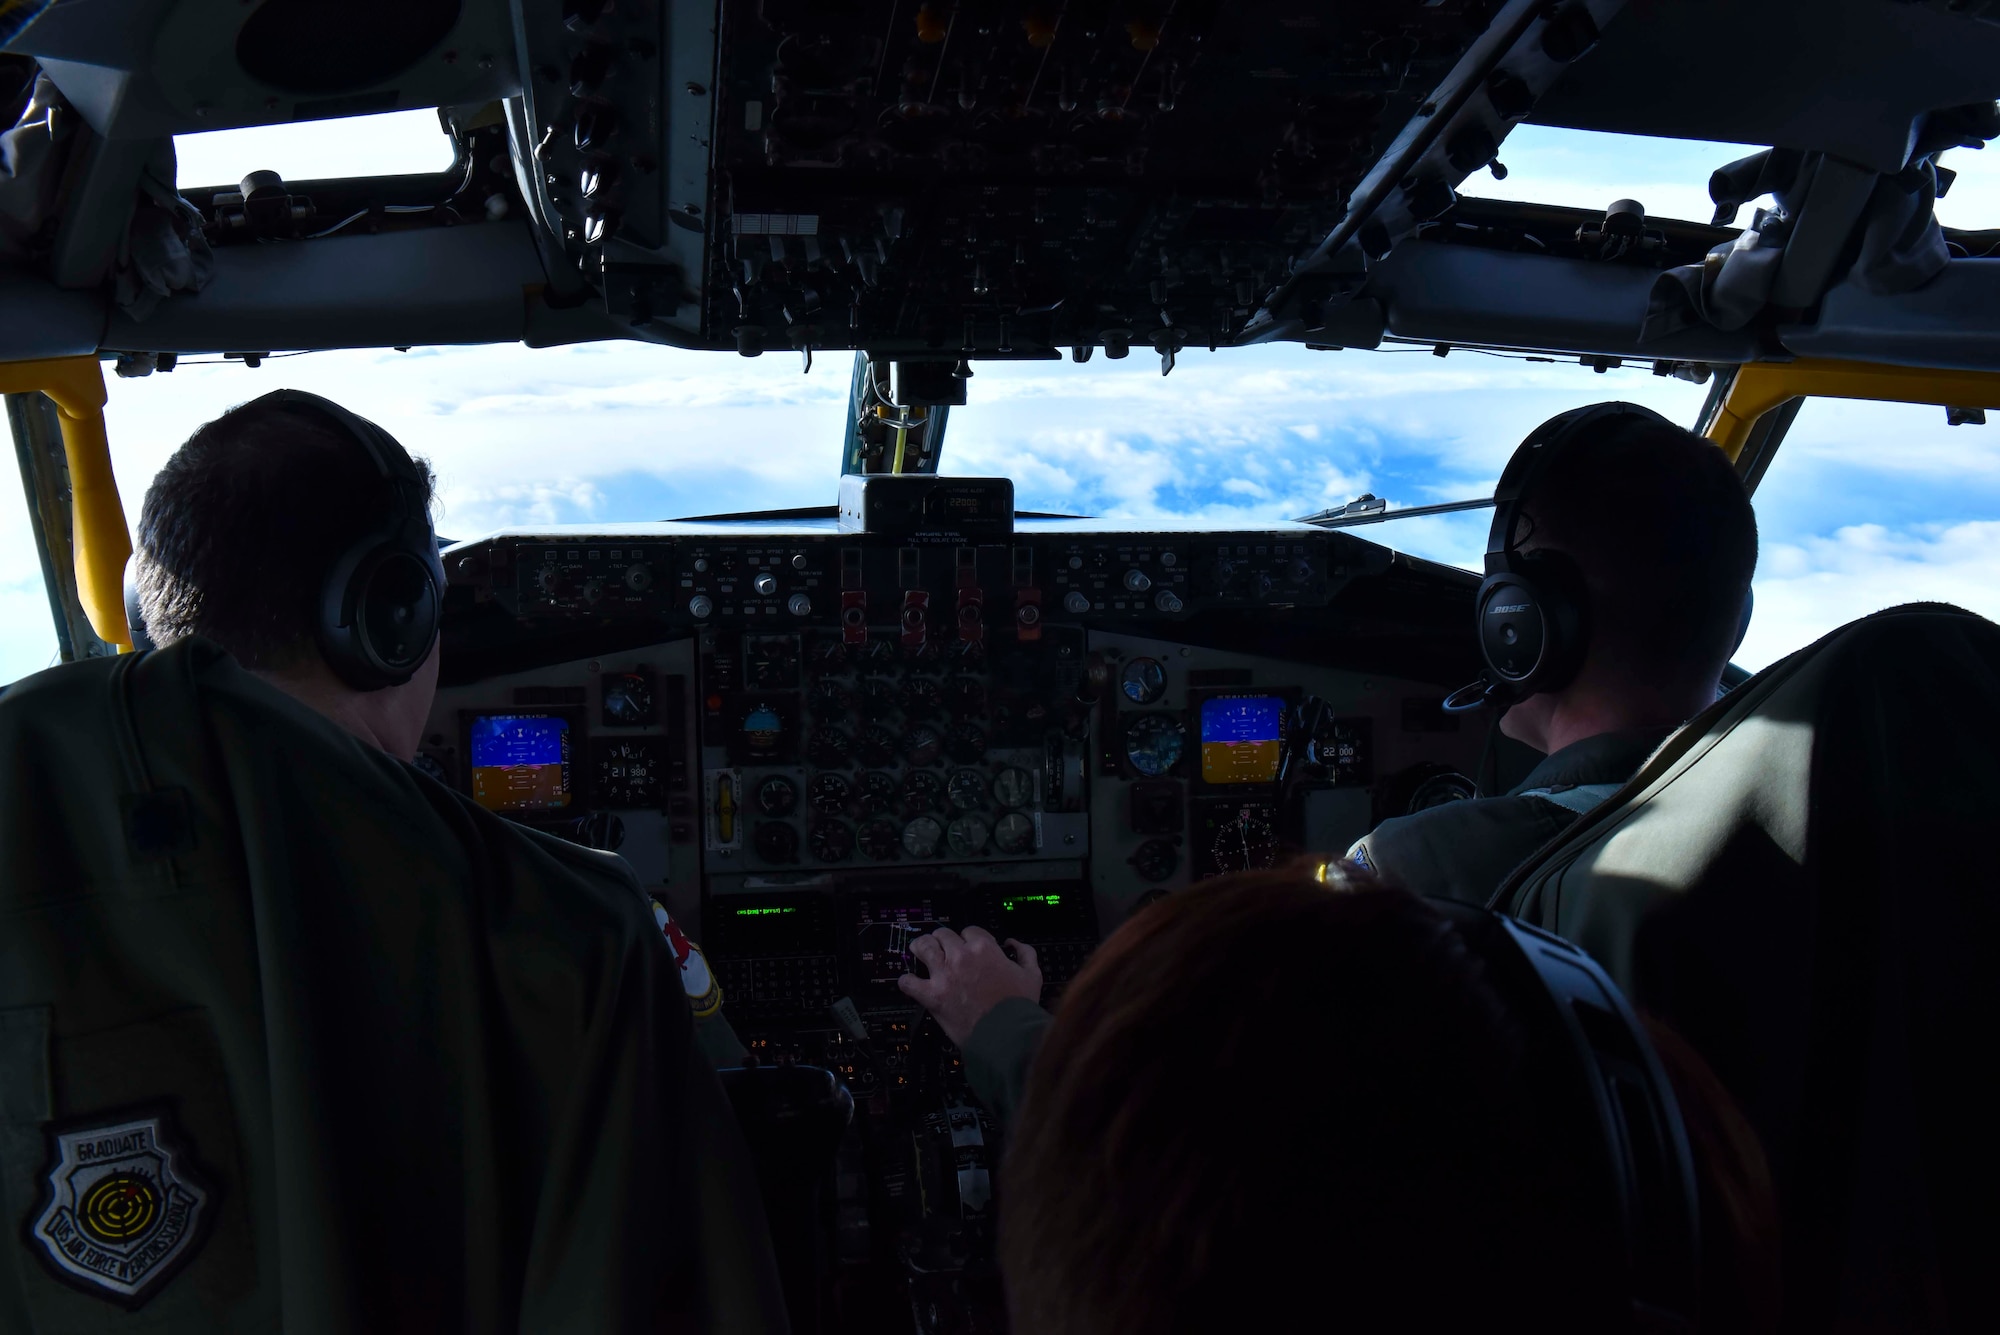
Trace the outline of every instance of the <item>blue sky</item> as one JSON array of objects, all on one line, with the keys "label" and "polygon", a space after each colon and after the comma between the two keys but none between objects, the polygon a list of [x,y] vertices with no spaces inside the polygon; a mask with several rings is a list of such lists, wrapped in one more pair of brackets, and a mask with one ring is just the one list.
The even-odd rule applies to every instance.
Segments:
[{"label": "blue sky", "polygon": [[[1186,355],[1167,379],[1150,355],[1084,365],[978,363],[967,407],[953,412],[945,470],[1012,476],[1021,506],[1144,521],[1250,523],[1297,516],[1371,491],[1403,506],[1485,493],[1513,446],[1539,420],[1578,403],[1623,396],[1691,423],[1704,390],[1632,367],[1597,376],[1578,367],[1427,350],[1321,353],[1269,346]],[[469,538],[507,525],[632,520],[832,501],[850,365],[845,355],[822,356],[809,376],[794,355],[754,359],[612,343],[556,350],[507,346],[323,353],[272,360],[261,366],[185,364],[172,374],[112,383],[108,420],[118,478],[131,516],[158,466],[195,427],[235,404],[282,385],[322,392],[379,421],[440,471],[443,533]],[[1943,598],[2000,616],[2000,436],[1996,428],[1946,427],[1941,408],[1818,402],[1807,405],[1757,498],[1763,546],[1756,619],[1740,660],[1758,667],[1849,618],[1914,597]],[[1509,179],[1475,178],[1467,192],[1590,206],[1633,195],[1657,214],[1706,217],[1706,174],[1746,149],[1523,128],[1502,149]],[[356,170],[370,162],[412,171],[435,168],[435,125],[416,113],[335,134],[317,127],[231,132],[182,144],[183,183],[214,182],[269,164],[294,177]],[[0,682],[46,666],[55,650],[19,487],[0,488]],[[1438,559],[1473,565],[1484,540],[1485,517],[1477,514],[1376,525],[1363,535]],[[2000,198],[1974,160],[1941,213],[1962,226],[2000,215]]]}]

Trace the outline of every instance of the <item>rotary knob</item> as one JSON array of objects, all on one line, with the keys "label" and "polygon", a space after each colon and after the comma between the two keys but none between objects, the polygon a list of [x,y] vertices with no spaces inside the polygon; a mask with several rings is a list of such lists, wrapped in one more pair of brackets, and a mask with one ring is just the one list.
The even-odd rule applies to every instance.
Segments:
[{"label": "rotary knob", "polygon": [[1143,592],[1151,587],[1152,581],[1148,575],[1142,570],[1134,568],[1127,571],[1123,578],[1123,584],[1126,590],[1136,593]]},{"label": "rotary knob", "polygon": [[778,583],[776,577],[772,573],[764,572],[757,575],[753,581],[756,592],[760,595],[768,596],[777,593]]},{"label": "rotary knob", "polygon": [[787,607],[791,614],[798,617],[804,617],[809,615],[812,609],[811,599],[806,593],[794,593],[788,601]]},{"label": "rotary knob", "polygon": [[1081,615],[1091,610],[1091,601],[1087,594],[1073,589],[1065,595],[1064,602],[1065,611],[1073,615]]},{"label": "rotary knob", "polygon": [[592,578],[585,581],[582,587],[582,596],[587,603],[595,604],[601,600],[605,590],[605,581],[600,578]]},{"label": "rotary knob", "polygon": [[693,570],[697,573],[706,573],[710,568],[710,564],[707,558],[703,557],[697,557],[692,564]]},{"label": "rotary knob", "polygon": [[809,558],[803,553],[796,553],[790,557],[790,565],[794,570],[803,571],[807,568]]},{"label": "rotary knob", "polygon": [[654,575],[650,565],[642,562],[635,562],[627,568],[624,577],[625,587],[634,592],[643,592],[653,587]]},{"label": "rotary knob", "polygon": [[704,620],[712,615],[714,608],[713,600],[707,595],[698,594],[688,599],[687,608],[688,614],[697,620]]},{"label": "rotary knob", "polygon": [[1183,600],[1170,589],[1160,589],[1154,599],[1157,610],[1163,613],[1179,613],[1183,607]]}]

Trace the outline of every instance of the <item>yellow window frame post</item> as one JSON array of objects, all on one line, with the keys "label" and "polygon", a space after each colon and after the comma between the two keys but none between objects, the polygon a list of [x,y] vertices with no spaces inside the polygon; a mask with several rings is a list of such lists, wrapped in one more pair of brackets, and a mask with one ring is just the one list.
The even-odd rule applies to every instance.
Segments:
[{"label": "yellow window frame post", "polygon": [[71,493],[71,530],[79,601],[99,638],[129,652],[133,641],[125,612],[124,572],[132,553],[131,539],[111,463],[103,411],[108,397],[100,363],[94,355],[0,363],[0,393],[41,392],[55,402],[60,418]]},{"label": "yellow window frame post", "polygon": [[1792,398],[1823,397],[2000,409],[2000,373],[1896,366],[1872,363],[1803,358],[1790,362],[1757,362],[1742,365],[1705,434],[1736,462],[1759,419]]}]

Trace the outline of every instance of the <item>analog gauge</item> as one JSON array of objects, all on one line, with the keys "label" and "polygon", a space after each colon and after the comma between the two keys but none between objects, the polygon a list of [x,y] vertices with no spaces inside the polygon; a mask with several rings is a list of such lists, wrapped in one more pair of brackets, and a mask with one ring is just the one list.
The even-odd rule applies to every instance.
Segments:
[{"label": "analog gauge", "polygon": [[857,757],[864,766],[877,767],[893,764],[900,748],[900,740],[896,733],[883,725],[870,725],[862,734],[856,751]]},{"label": "analog gauge", "polygon": [[663,769],[655,738],[631,738],[601,744],[595,755],[594,793],[597,804],[612,808],[657,807],[661,803],[663,792]]},{"label": "analog gauge", "polygon": [[871,679],[862,685],[858,702],[861,712],[869,718],[881,718],[893,713],[897,706],[898,693],[893,683],[883,679]]},{"label": "analog gauge", "polygon": [[952,729],[948,738],[947,748],[953,759],[965,764],[977,763],[984,757],[987,747],[987,734],[976,725],[965,723]]},{"label": "analog gauge", "polygon": [[926,717],[936,712],[942,705],[943,691],[939,682],[930,678],[912,677],[904,682],[898,694],[898,701],[903,711],[912,718]]},{"label": "analog gauge", "polygon": [[1035,828],[1033,820],[1023,813],[1016,811],[1002,816],[995,826],[993,832],[994,841],[1002,853],[1017,855],[1035,851]]},{"label": "analog gauge", "polygon": [[1457,773],[1444,773],[1425,779],[1414,791],[1407,809],[1410,815],[1429,808],[1474,798],[1476,792],[1472,781]]},{"label": "analog gauge", "polygon": [[993,796],[1001,806],[1010,809],[1026,808],[1032,804],[1034,799],[1034,779],[1027,770],[1011,766],[1001,770],[995,777],[992,784]]},{"label": "analog gauge", "polygon": [[857,789],[857,799],[860,810],[866,815],[875,816],[886,814],[900,805],[901,787],[892,775],[876,771],[863,774]]},{"label": "analog gauge", "polygon": [[1276,839],[1270,823],[1255,811],[1247,810],[1223,822],[1216,834],[1210,852],[1219,871],[1228,872],[1263,869],[1273,865],[1276,855]]},{"label": "analog gauge", "polygon": [[819,774],[812,779],[807,789],[807,801],[814,811],[824,815],[836,815],[845,813],[851,793],[851,786],[845,778],[835,774]]},{"label": "analog gauge", "polygon": [[947,790],[950,803],[953,809],[959,811],[977,811],[987,806],[988,796],[986,781],[978,772],[970,769],[958,769],[950,775]]},{"label": "analog gauge", "polygon": [[825,769],[843,769],[849,765],[852,748],[852,741],[848,733],[838,727],[824,726],[814,730],[808,742],[808,758],[815,767]]},{"label": "analog gauge", "polygon": [[952,820],[946,830],[947,846],[952,857],[961,859],[974,857],[984,851],[989,837],[989,828],[984,820],[975,815],[963,815]]},{"label": "analog gauge", "polygon": [[1158,777],[1175,770],[1185,750],[1186,728],[1181,721],[1168,714],[1153,713],[1137,715],[1125,727],[1125,746],[1126,758],[1134,770],[1147,777]]},{"label": "analog gauge", "polygon": [[950,681],[945,688],[946,703],[953,714],[962,717],[974,716],[984,712],[986,705],[986,690],[984,682],[975,677],[960,677]]},{"label": "analog gauge", "polygon": [[845,671],[850,663],[847,648],[843,641],[836,639],[822,639],[815,643],[809,654],[809,664],[816,674],[824,676],[837,674]]},{"label": "analog gauge", "polygon": [[912,817],[918,816],[930,811],[944,810],[946,801],[943,781],[935,774],[923,770],[908,774],[901,788],[902,805],[905,815]]},{"label": "analog gauge", "polygon": [[898,646],[893,640],[885,638],[871,640],[860,656],[863,670],[870,673],[886,673],[892,671],[898,659]]},{"label": "analog gauge", "polygon": [[932,766],[938,763],[944,746],[944,739],[935,727],[928,725],[918,725],[903,737],[902,754],[909,765],[920,768]]},{"label": "analog gauge", "polygon": [[1165,669],[1157,660],[1149,657],[1136,657],[1127,662],[1120,676],[1121,691],[1134,704],[1149,705],[1159,700],[1165,693],[1167,682]]},{"label": "analog gauge", "polygon": [[657,717],[654,679],[649,672],[606,674],[602,680],[602,716],[605,726],[642,726],[654,723]]},{"label": "analog gauge", "polygon": [[984,640],[961,640],[953,641],[945,652],[952,670],[964,672],[978,672],[984,667],[986,653]]},{"label": "analog gauge", "polygon": [[919,816],[908,823],[901,833],[901,843],[904,851],[914,858],[931,858],[937,855],[945,834],[943,825],[935,818],[928,816]]},{"label": "analog gauge", "polygon": [[809,830],[807,842],[814,857],[821,862],[837,862],[846,860],[854,849],[854,834],[852,828],[843,821],[836,819],[821,819],[815,821]]},{"label": "analog gauge", "polygon": [[857,840],[860,850],[865,857],[878,861],[891,860],[897,857],[901,844],[901,833],[894,822],[886,819],[876,819],[866,823],[859,830]]},{"label": "analog gauge", "polygon": [[1171,877],[1179,867],[1179,854],[1175,845],[1165,838],[1149,839],[1138,848],[1128,861],[1142,879],[1152,882],[1162,882]]},{"label": "analog gauge", "polygon": [[760,811],[769,816],[778,817],[788,815],[796,806],[798,794],[796,786],[791,779],[781,775],[773,775],[764,779],[755,790],[755,801]]},{"label": "analog gauge", "polygon": [[753,837],[753,847],[760,858],[767,863],[786,864],[797,863],[799,856],[799,837],[795,827],[780,821],[767,821],[758,825]]},{"label": "analog gauge", "polygon": [[811,711],[815,718],[825,721],[845,719],[851,712],[854,705],[851,695],[839,682],[831,680],[820,680],[811,688],[808,698]]}]

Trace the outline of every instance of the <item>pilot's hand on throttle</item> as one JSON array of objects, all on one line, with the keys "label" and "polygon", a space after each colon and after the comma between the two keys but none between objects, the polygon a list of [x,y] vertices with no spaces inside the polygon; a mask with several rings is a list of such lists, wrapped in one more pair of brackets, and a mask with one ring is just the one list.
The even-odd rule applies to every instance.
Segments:
[{"label": "pilot's hand on throttle", "polygon": [[911,941],[910,952],[928,971],[928,979],[907,972],[898,979],[900,989],[930,1012],[949,1040],[962,1047],[979,1020],[1002,1001],[1016,996],[1039,1003],[1043,980],[1034,947],[1010,938],[1004,945],[981,927],[969,927],[962,936],[946,927]]}]

